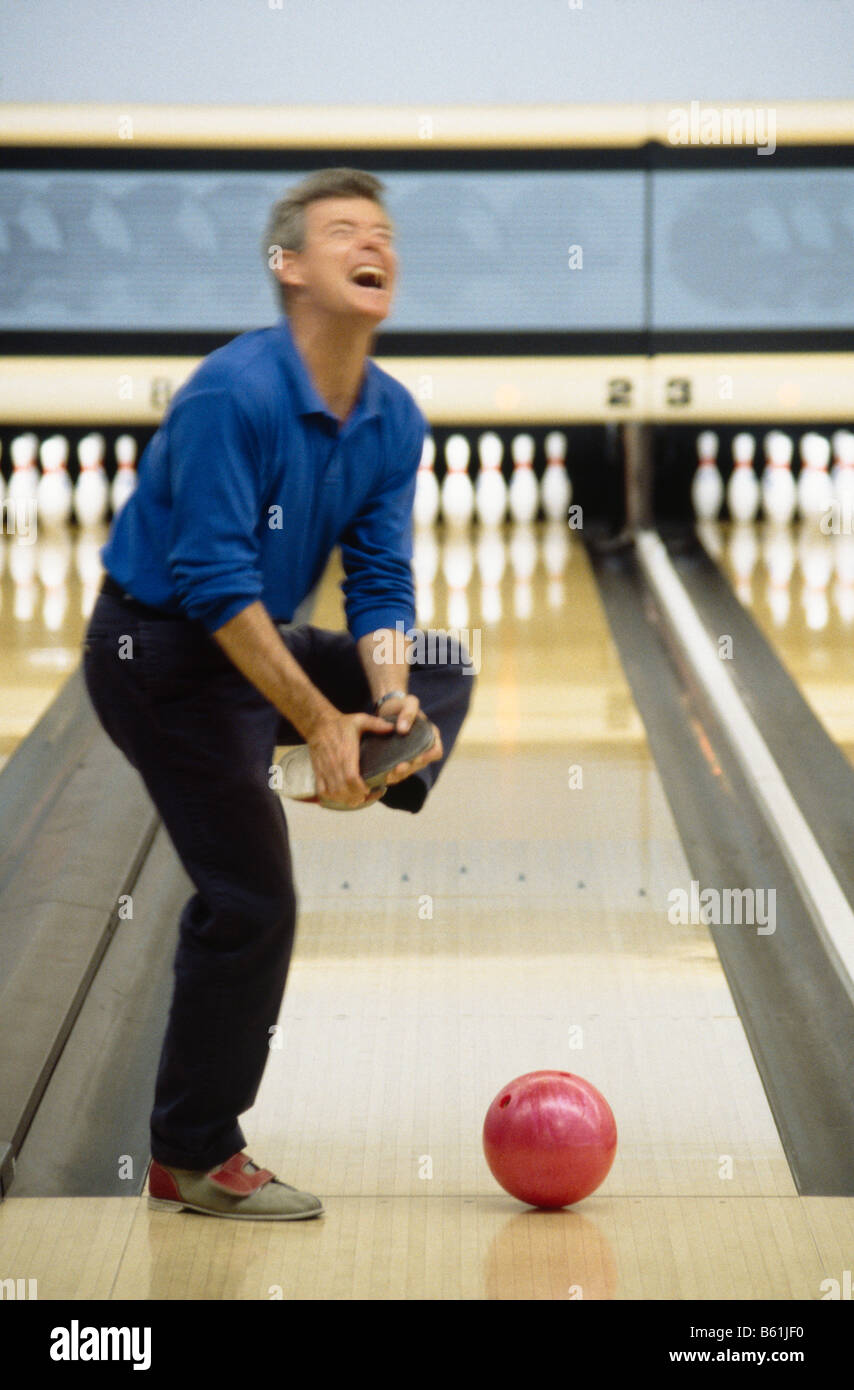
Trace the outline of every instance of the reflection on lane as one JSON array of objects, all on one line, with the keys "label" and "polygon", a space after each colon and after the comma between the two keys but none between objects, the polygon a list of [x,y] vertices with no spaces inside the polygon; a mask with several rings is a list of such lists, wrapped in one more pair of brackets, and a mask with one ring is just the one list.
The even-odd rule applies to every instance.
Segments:
[{"label": "reflection on lane", "polygon": [[701,536],[729,577],[737,596],[750,612],[824,728],[854,763],[854,534],[827,532],[806,522],[780,527],[767,522],[748,525],[702,527]]}]

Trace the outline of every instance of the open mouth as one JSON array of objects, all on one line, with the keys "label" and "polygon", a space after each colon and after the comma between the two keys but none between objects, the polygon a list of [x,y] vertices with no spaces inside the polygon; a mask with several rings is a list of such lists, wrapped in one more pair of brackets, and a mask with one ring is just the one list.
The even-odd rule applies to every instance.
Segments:
[{"label": "open mouth", "polygon": [[349,277],[351,281],[360,287],[376,290],[384,290],[386,286],[386,274],[381,268],[373,265],[361,265],[356,268]]}]

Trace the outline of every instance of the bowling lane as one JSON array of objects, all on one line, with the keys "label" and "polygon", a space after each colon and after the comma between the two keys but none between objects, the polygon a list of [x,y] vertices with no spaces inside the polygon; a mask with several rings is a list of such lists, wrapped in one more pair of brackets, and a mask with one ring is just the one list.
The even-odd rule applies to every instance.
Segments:
[{"label": "bowling lane", "polygon": [[[107,1203],[78,1205],[73,1243],[68,1203],[10,1198],[0,1210],[0,1254],[27,1240],[40,1297],[64,1297],[94,1283],[87,1248],[95,1241],[112,1276],[106,1296],[131,1299],[210,1298],[357,1298],[552,1299],[814,1298],[838,1254],[851,1204],[799,1199],[729,990],[706,927],[668,922],[668,894],[692,877],[603,613],[584,549],[572,537],[539,529],[507,531],[485,560],[481,535],[422,543],[418,562],[421,620],[440,628],[456,617],[480,666],[473,711],[441,783],[417,820],[376,807],[353,816],[288,805],[301,908],[295,960],[258,1101],[244,1120],[249,1151],[287,1180],[324,1195],[326,1217],[297,1227],[252,1229],[149,1212],[143,1198],[120,1199],[133,1218],[105,1227]],[[547,1067],[576,1072],[600,1088],[616,1112],[618,1154],[603,1187],[574,1210],[534,1214],[498,1189],[481,1154],[481,1129],[488,1105],[510,1078]],[[325,577],[314,621],[335,626],[341,613],[337,565]]]},{"label": "bowling lane", "polygon": [[800,523],[782,528],[762,522],[743,526],[721,525],[701,530],[709,550],[720,561],[742,603],[746,606],[822,726],[849,760],[854,763],[854,536],[847,534],[824,534],[818,526]]},{"label": "bowling lane", "polygon": [[107,526],[84,529],[71,525],[52,532],[0,536],[0,649],[4,653],[0,673],[0,769],[38,722],[80,660],[82,636],[103,574],[98,553],[106,538]]}]

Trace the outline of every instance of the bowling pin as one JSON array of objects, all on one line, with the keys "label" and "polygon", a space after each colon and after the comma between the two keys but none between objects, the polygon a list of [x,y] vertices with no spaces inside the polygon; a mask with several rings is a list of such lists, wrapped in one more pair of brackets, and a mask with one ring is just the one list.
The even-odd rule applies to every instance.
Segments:
[{"label": "bowling pin", "polygon": [[511,443],[511,454],[513,462],[513,472],[509,488],[509,509],[511,517],[514,521],[526,524],[535,520],[539,509],[539,488],[534,469],[535,442],[530,434],[521,434],[514,437]]},{"label": "bowling pin", "polygon": [[467,471],[470,454],[470,446],[462,434],[453,434],[445,443],[445,455],[447,471],[440,490],[441,509],[443,517],[451,527],[460,528],[470,524],[474,508],[474,489]]},{"label": "bowling pin", "polygon": [[109,485],[104,465],[105,443],[104,437],[97,433],[91,433],[80,440],[77,450],[80,470],[73,497],[74,512],[77,520],[83,527],[95,525],[106,519],[109,503]]},{"label": "bowling pin", "polygon": [[62,435],[54,435],[43,441],[40,448],[42,474],[37,487],[36,499],[38,522],[48,528],[56,528],[69,523],[72,511],[73,488],[67,470],[69,450],[68,440]]},{"label": "bowling pin", "polygon": [[483,434],[478,441],[480,468],[475,487],[475,505],[478,518],[484,526],[499,526],[506,517],[508,497],[507,485],[502,472],[502,463],[504,447],[498,435],[491,431]]},{"label": "bowling pin", "polygon": [[416,479],[416,488],[413,509],[413,518],[416,528],[425,528],[433,525],[438,518],[440,502],[439,487],[435,474],[435,442],[431,433],[426,433]]},{"label": "bowling pin", "polygon": [[840,453],[846,450],[845,438],[850,432],[846,430],[836,430],[831,437],[831,446],[832,460],[830,470],[831,481],[835,484],[836,477],[840,464]]},{"label": "bowling pin", "polygon": [[110,503],[113,516],[116,516],[137,487],[136,461],[137,457],[137,443],[133,436],[123,433],[115,440],[115,455],[117,467],[110,491]]},{"label": "bowling pin", "polygon": [[753,469],[755,442],[752,434],[740,433],[732,440],[732,452],[734,467],[727,485],[727,504],[731,519],[738,523],[749,523],[755,519],[759,507],[760,497],[759,483]]},{"label": "bowling pin", "polygon": [[802,467],[797,484],[797,497],[799,514],[806,521],[814,524],[830,514],[833,500],[833,488],[828,471],[831,451],[829,440],[811,431],[802,437],[800,444]]},{"label": "bowling pin", "polygon": [[763,472],[760,485],[763,512],[768,520],[779,525],[789,525],[794,515],[797,503],[796,485],[791,471],[793,444],[791,437],[775,430],[765,436],[764,447],[766,466]]},{"label": "bowling pin", "polygon": [[836,431],[833,437],[834,464],[831,470],[831,478],[841,531],[850,534],[854,529],[854,433],[846,430]]},{"label": "bowling pin", "polygon": [[545,438],[546,465],[541,485],[541,501],[544,514],[547,520],[556,520],[567,521],[569,508],[572,498],[572,484],[566,467],[567,437],[562,431],[552,431]]},{"label": "bowling pin", "polygon": [[[24,518],[37,515],[37,495],[39,480],[37,463],[38,451],[38,439],[34,433],[26,433],[12,439],[10,449],[13,471],[7,489],[7,500],[14,508],[16,529],[21,530],[26,523]],[[21,508],[24,514],[18,516]]]},{"label": "bowling pin", "polygon": [[698,436],[697,443],[698,465],[692,481],[691,494],[692,503],[697,519],[703,521],[713,521],[717,519],[722,505],[724,494],[723,480],[717,464],[719,442],[718,437],[713,431],[704,431]]}]

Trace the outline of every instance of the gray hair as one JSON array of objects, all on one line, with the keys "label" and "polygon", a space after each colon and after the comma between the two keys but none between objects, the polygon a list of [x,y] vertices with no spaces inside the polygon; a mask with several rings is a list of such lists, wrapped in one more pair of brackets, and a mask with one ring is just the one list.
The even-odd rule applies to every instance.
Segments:
[{"label": "gray hair", "polygon": [[[265,262],[272,271],[276,254],[281,251],[302,252],[305,244],[305,210],[309,204],[331,197],[360,197],[369,199],[387,211],[383,199],[385,185],[373,175],[364,171],[343,167],[324,169],[314,172],[287,192],[272,208],[265,232],[262,249]],[[283,309],[287,312],[287,290],[275,276]]]}]

